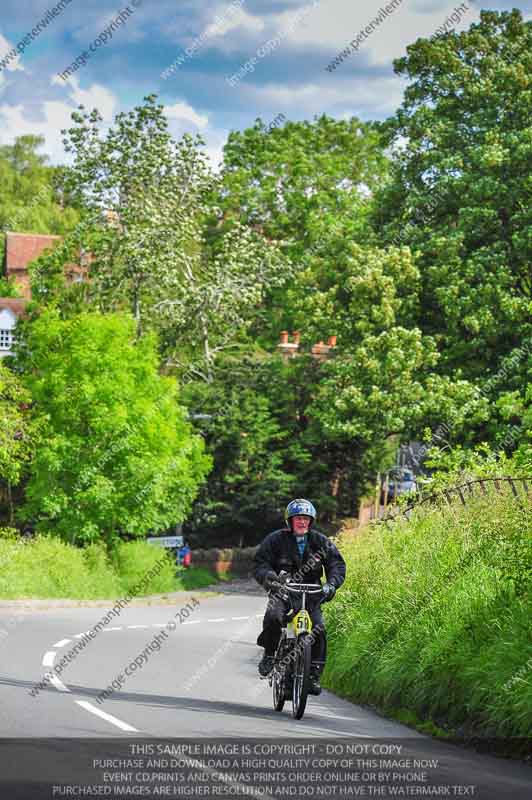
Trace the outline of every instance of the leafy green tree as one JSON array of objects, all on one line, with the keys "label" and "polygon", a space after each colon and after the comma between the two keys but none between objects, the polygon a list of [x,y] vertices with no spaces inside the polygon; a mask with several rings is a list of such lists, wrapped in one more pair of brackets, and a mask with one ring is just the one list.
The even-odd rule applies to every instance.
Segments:
[{"label": "leafy green tree", "polygon": [[81,314],[63,321],[56,311],[49,311],[26,323],[21,357],[26,383],[32,394],[36,416],[42,427],[42,439],[31,467],[24,513],[37,522],[38,529],[55,531],[70,542],[90,542],[102,537],[108,542],[121,533],[143,536],[148,532],[167,528],[185,517],[210,465],[200,439],[192,433],[184,412],[177,399],[177,387],[173,378],[159,376],[156,343],[150,335],[135,341],[135,326],[132,319],[119,315]]},{"label": "leafy green tree", "polygon": [[[66,203],[60,193],[60,169],[48,165],[46,156],[38,152],[44,143],[44,137],[26,135],[16,138],[14,144],[0,146],[0,184],[2,188],[0,195],[0,228],[5,231],[63,234],[75,226],[77,219],[76,209],[70,203]],[[4,254],[3,236],[0,248],[0,259]]]},{"label": "leafy green tree", "polygon": [[288,122],[283,126],[269,131],[259,118],[253,128],[231,132],[224,148],[223,184],[224,194],[222,202],[228,219],[237,214],[250,226],[260,228],[268,237],[299,246],[290,250],[292,256],[314,243],[312,232],[314,226],[325,219],[332,223],[339,216],[352,213],[356,209],[362,213],[369,193],[379,186],[386,172],[386,161],[375,124],[363,123],[357,119],[338,120],[322,115],[311,122]]},{"label": "leafy green tree", "polygon": [[530,168],[532,161],[530,114],[530,86],[532,70],[532,23],[524,21],[518,9],[508,12],[481,11],[480,22],[460,34],[454,32],[428,40],[421,39],[407,48],[409,55],[395,62],[396,72],[410,81],[401,108],[382,128],[394,155],[390,182],[377,198],[374,219],[376,231],[385,243],[407,244],[417,253],[421,280],[419,324],[424,332],[434,336],[441,355],[439,370],[449,372],[455,369],[481,383],[497,370],[500,359],[530,336],[531,282],[530,270],[531,240]]},{"label": "leafy green tree", "polygon": [[66,133],[66,149],[73,154],[73,164],[63,181],[67,192],[83,209],[83,222],[61,248],[40,259],[35,275],[36,293],[41,300],[56,296],[62,287],[62,264],[81,250],[90,253],[88,264],[90,280],[81,291],[82,300],[95,303],[102,312],[128,309],[134,316],[139,337],[144,330],[155,329],[160,333],[166,362],[209,381],[217,355],[243,335],[260,302],[265,286],[282,283],[285,273],[273,247],[245,227],[237,225],[226,235],[219,236],[214,247],[205,237],[206,216],[215,212],[212,205],[217,178],[209,171],[201,139],[184,136],[178,143],[172,139],[164,113],[155,96],[148,96],[141,107],[117,115],[114,125],[103,133],[99,111],[86,112],[83,108],[73,115],[74,126]]},{"label": "leafy green tree", "polygon": [[[207,450],[213,457],[213,469],[208,481],[202,488],[187,524],[187,531],[198,537],[198,543],[221,543],[247,545],[256,543],[273,521],[278,521],[280,506],[294,486],[296,475],[291,470],[286,457],[290,445],[288,428],[281,426],[275,407],[267,393],[262,393],[257,385],[257,370],[261,370],[261,363],[251,359],[237,364],[231,359],[224,361],[212,383],[197,382],[186,387],[185,399],[191,409],[194,423],[205,438]],[[294,461],[297,456],[298,443],[292,443]]]},{"label": "leafy green tree", "polygon": [[[310,122],[288,122],[282,127],[268,130],[259,119],[253,127],[241,132],[231,132],[224,149],[223,190],[219,203],[224,212],[223,230],[239,220],[277,242],[290,259],[293,266],[293,275],[287,275],[288,284],[295,291],[287,296],[284,286],[282,292],[273,287],[266,299],[264,312],[254,331],[263,343],[271,347],[281,328],[293,328],[294,321],[291,297],[297,295],[300,273],[307,272],[308,282],[321,279],[313,271],[315,253],[319,252],[328,263],[334,262],[338,248],[353,241],[364,242],[372,234],[367,222],[372,193],[382,184],[387,172],[387,163],[376,126],[355,119],[337,121],[323,115]],[[338,231],[335,240],[329,235],[332,230]]]},{"label": "leafy green tree", "polygon": [[0,361],[0,478],[6,489],[9,520],[10,525],[14,525],[14,514],[13,488],[19,484],[27,471],[31,460],[36,436],[36,429],[31,417],[30,406],[30,394],[22,384],[18,376]]}]

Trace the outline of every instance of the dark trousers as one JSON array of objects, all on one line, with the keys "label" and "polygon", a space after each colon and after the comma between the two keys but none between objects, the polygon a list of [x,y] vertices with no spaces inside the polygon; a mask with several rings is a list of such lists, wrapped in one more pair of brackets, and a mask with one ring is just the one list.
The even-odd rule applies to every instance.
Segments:
[{"label": "dark trousers", "polygon": [[[278,646],[281,633],[281,629],[286,622],[288,612],[292,606],[290,602],[274,596],[269,599],[266,612],[263,621],[263,629],[257,640],[258,645],[265,648],[265,654],[273,656]],[[308,609],[313,625],[311,633],[313,640],[311,653],[313,664],[320,674],[323,669],[326,658],[327,644],[325,627],[320,605],[317,603]]]}]

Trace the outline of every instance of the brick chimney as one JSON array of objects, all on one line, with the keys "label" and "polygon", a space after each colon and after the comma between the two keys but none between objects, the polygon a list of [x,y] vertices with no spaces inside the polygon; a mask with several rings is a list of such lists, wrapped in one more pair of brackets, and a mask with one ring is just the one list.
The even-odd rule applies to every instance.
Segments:
[{"label": "brick chimney", "polygon": [[313,345],[311,349],[311,353],[314,358],[321,360],[325,359],[328,355],[329,351],[329,346],[324,344],[324,342],[320,340],[317,344]]},{"label": "brick chimney", "polygon": [[336,347],[337,335],[329,336],[327,344],[320,340],[317,344],[313,345],[311,349],[311,355],[318,360],[324,360],[329,357],[332,353],[330,352]]},{"label": "brick chimney", "polygon": [[299,350],[300,336],[299,332],[294,333],[294,342],[289,342],[289,335],[288,331],[282,331],[280,334],[280,341],[277,347],[284,359],[289,359],[295,356]]}]

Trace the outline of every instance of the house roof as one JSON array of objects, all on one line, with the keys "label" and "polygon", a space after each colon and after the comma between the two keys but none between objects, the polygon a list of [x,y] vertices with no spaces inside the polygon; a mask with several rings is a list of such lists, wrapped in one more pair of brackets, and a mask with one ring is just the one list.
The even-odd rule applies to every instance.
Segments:
[{"label": "house roof", "polygon": [[25,316],[26,308],[28,304],[28,300],[21,298],[12,298],[0,297],[0,311],[7,309],[11,311],[18,316]]},{"label": "house roof", "polygon": [[42,254],[45,250],[53,247],[62,237],[55,235],[47,235],[7,232],[6,235],[6,246],[5,257],[6,275],[10,275],[13,271],[26,269],[28,264]]}]

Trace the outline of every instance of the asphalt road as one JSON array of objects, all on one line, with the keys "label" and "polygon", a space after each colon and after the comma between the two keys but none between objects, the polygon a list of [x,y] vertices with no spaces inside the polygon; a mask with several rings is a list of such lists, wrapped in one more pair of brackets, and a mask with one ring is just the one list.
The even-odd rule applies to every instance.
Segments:
[{"label": "asphalt road", "polygon": [[[373,739],[403,742],[439,755],[445,763],[445,779],[477,787],[472,796],[488,799],[532,797],[532,771],[527,765],[483,755],[433,741],[405,727],[325,691],[309,700],[303,721],[293,720],[288,703],[280,715],[271,708],[271,688],[257,677],[257,664],[262,651],[255,645],[267,599],[258,595],[229,594],[199,598],[186,619],[175,615],[195,595],[185,594],[176,605],[129,606],[75,656],[52,683],[34,692],[45,673],[58,663],[106,613],[106,608],[54,608],[40,611],[0,608],[0,628],[7,632],[0,639],[0,736],[6,738],[155,738],[185,737],[193,739],[245,737],[276,741],[303,737],[312,741]],[[101,703],[97,698],[114,680],[116,689]],[[143,664],[131,667],[139,656]],[[145,650],[152,642],[152,653]]]}]

